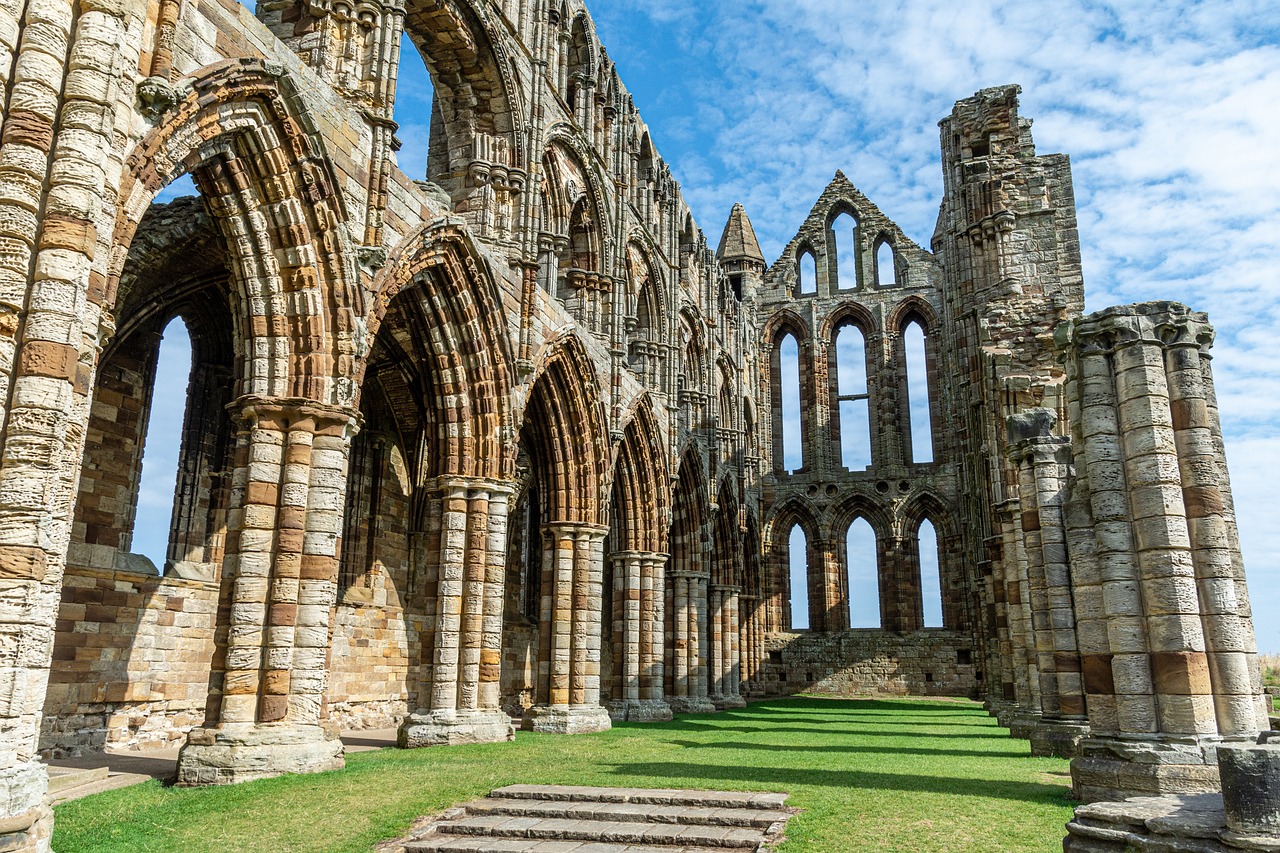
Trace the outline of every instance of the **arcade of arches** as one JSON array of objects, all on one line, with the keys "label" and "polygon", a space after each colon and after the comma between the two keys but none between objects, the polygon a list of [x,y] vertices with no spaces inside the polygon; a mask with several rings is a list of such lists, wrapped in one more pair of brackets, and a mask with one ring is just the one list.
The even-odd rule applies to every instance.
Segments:
[{"label": "arcade of arches", "polygon": [[[980,698],[1037,752],[1070,755],[1081,797],[1214,786],[1211,744],[1252,737],[1266,722],[1209,359],[1213,333],[1204,316],[1174,303],[1145,303],[1086,316],[1068,160],[1036,153],[1013,86],[966,97],[941,124],[944,200],[930,247],[915,245],[839,172],[779,258],[767,264],[743,207],[735,206],[715,246],[698,226],[579,0],[410,0],[406,5],[264,0],[254,13],[232,4],[128,1],[58,8],[31,2],[0,10],[5,102],[0,155],[0,633],[0,848],[44,851],[51,821],[43,756],[180,743],[179,782],[205,785],[342,766],[341,729],[398,725],[402,748],[510,739],[516,726],[567,734],[742,705],[748,698],[806,690]],[[397,166],[396,79],[403,35],[433,79],[425,176]],[[168,422],[178,451],[171,512],[156,512],[141,483],[146,445]],[[191,337],[187,388],[156,386],[162,334],[181,327]],[[195,196],[165,189],[188,175]],[[143,532],[168,544],[143,554]]]}]

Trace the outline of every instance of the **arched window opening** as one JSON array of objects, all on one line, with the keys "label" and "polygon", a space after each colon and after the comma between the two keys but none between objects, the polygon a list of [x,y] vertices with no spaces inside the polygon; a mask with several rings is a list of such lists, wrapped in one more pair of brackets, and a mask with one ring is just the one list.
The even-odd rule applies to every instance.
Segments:
[{"label": "arched window opening", "polygon": [[744,440],[745,449],[748,456],[755,457],[759,455],[756,425],[750,399],[744,397],[742,401]]},{"label": "arched window opening", "polygon": [[803,295],[816,293],[817,272],[815,255],[808,249],[801,251],[798,260],[798,293]]},{"label": "arched window opening", "polygon": [[803,464],[803,452],[801,418],[802,406],[800,380],[799,347],[795,337],[788,332],[781,340],[779,346],[779,357],[781,373],[781,388],[780,401],[782,428],[783,469],[789,473],[798,470]]},{"label": "arched window opening", "polygon": [[184,173],[176,178],[163,188],[157,195],[154,204],[166,204],[178,198],[199,196],[199,192],[194,183],[192,176],[188,173]]},{"label": "arched window opening", "polygon": [[428,178],[428,158],[433,123],[438,123],[434,114],[436,109],[433,83],[420,53],[407,34],[402,35],[393,116],[399,127],[396,134],[402,145],[396,155],[398,166],[408,177],[420,180]]},{"label": "arched window opening", "polygon": [[834,250],[833,279],[836,283],[838,289],[854,289],[857,285],[858,252],[857,247],[857,220],[847,212],[841,214],[834,219],[831,226],[833,238],[832,242]]},{"label": "arched window opening", "polygon": [[793,527],[789,536],[788,549],[789,582],[790,594],[790,630],[807,630],[810,624],[809,611],[807,540],[801,525],[797,523]]},{"label": "arched window opening", "polygon": [[891,244],[886,240],[879,244],[876,254],[876,276],[878,287],[890,287],[896,284],[895,252]]},{"label": "arched window opening", "polygon": [[918,551],[923,609],[923,627],[928,628],[944,628],[939,550],[939,543],[935,528],[930,520],[925,519],[920,523],[917,534]]},{"label": "arched window opening", "polygon": [[851,628],[882,628],[881,619],[877,540],[873,529],[865,518],[857,518],[850,524],[846,539],[846,557],[848,584],[849,624]]},{"label": "arched window opening", "polygon": [[135,519],[130,551],[147,557],[162,573],[169,555],[174,507],[181,496],[177,495],[180,453],[185,407],[171,405],[171,401],[186,399],[192,366],[192,346],[186,323],[176,316],[165,327],[157,358],[144,443]]},{"label": "arched window opening", "polygon": [[574,269],[592,272],[598,271],[599,251],[599,237],[596,224],[586,197],[582,197],[574,207],[570,220],[570,266]]},{"label": "arched window opening", "polygon": [[871,466],[871,427],[869,417],[869,398],[866,365],[865,339],[860,329],[853,325],[845,325],[836,333],[837,393],[842,464],[849,470],[864,470]]},{"label": "arched window opening", "polygon": [[906,371],[906,387],[910,429],[910,462],[916,464],[931,463],[933,459],[933,445],[930,402],[931,396],[928,374],[925,331],[918,321],[913,320],[903,329],[903,340]]},{"label": "arched window opening", "polygon": [[541,499],[535,484],[531,484],[527,492],[524,510],[524,548],[521,583],[520,612],[528,619],[534,622],[538,621],[541,604],[541,570],[543,548],[542,515]]}]

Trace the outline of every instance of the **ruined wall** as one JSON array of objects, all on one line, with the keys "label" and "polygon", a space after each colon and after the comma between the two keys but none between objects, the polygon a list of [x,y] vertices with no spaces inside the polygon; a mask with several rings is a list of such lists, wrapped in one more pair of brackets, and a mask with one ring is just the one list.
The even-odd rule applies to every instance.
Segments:
[{"label": "ruined wall", "polygon": [[982,686],[972,640],[963,633],[934,630],[905,635],[873,630],[857,630],[841,632],[779,632],[767,640],[768,660],[764,670],[766,692],[771,695],[810,692],[842,695],[933,696],[977,697]]},{"label": "ruined wall", "polygon": [[189,731],[204,722],[219,592],[215,583],[142,575],[133,572],[71,568],[64,578],[62,603],[59,608],[51,673],[39,748],[45,756],[77,755],[105,748],[149,749],[179,746]]}]

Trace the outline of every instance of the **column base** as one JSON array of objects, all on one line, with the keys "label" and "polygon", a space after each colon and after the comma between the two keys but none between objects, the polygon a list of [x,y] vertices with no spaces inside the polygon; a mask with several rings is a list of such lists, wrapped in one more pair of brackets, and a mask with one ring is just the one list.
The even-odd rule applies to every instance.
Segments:
[{"label": "column base", "polygon": [[1000,724],[1009,728],[1011,736],[1019,739],[1030,740],[1036,727],[1040,724],[1041,714],[1016,710],[1011,714],[1007,716],[1007,721],[996,718]]},{"label": "column base", "polygon": [[1170,794],[1195,794],[1219,791],[1221,786],[1217,762],[1217,747],[1226,744],[1253,745],[1253,738],[1183,738],[1155,737],[1140,739],[1087,737],[1080,743],[1078,753],[1071,763],[1072,788],[1076,798],[1083,802],[1117,801],[1132,797],[1160,796]]},{"label": "column base", "polygon": [[401,748],[413,748],[513,741],[515,728],[510,716],[500,710],[484,711],[464,711],[418,711],[405,718],[397,733],[397,745]]},{"label": "column base", "polygon": [[606,731],[613,726],[608,710],[601,706],[575,705],[535,705],[526,711],[522,727],[529,731],[562,734],[579,734]]},{"label": "column base", "polygon": [[294,725],[278,724],[236,724],[210,729],[193,729],[179,754],[176,785],[183,786],[231,784],[293,773],[313,773],[344,768],[343,745],[334,724]]},{"label": "column base", "polygon": [[16,853],[50,853],[53,824],[53,812],[46,802],[48,790],[48,778],[46,766],[37,760],[0,770],[0,789],[5,795],[0,813],[0,850]]},{"label": "column base", "polygon": [[673,713],[669,704],[663,700],[622,700],[609,703],[608,711],[612,721],[645,722],[665,722],[673,719]]},{"label": "column base", "polygon": [[717,709],[708,697],[685,697],[668,697],[668,701],[674,713],[714,713]]},{"label": "column base", "polygon": [[1031,755],[1035,757],[1055,757],[1069,759],[1076,757],[1079,753],[1079,747],[1082,740],[1089,735],[1090,729],[1087,724],[1065,721],[1056,721],[1042,720],[1033,727],[1030,738],[1031,746]]},{"label": "column base", "polygon": [[741,695],[735,694],[725,694],[721,695],[712,695],[710,699],[714,707],[718,710],[737,709],[746,707],[746,702]]}]

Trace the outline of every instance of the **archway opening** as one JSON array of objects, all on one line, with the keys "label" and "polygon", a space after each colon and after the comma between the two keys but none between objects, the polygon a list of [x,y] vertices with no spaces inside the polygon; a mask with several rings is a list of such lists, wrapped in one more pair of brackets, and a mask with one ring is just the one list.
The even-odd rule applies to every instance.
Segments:
[{"label": "archway opening", "polygon": [[933,462],[933,435],[931,418],[930,389],[925,331],[920,321],[912,320],[905,328],[902,335],[906,375],[906,383],[910,428],[909,444],[911,453],[910,461],[913,465]]},{"label": "archway opening", "polygon": [[856,288],[858,283],[857,221],[853,216],[846,212],[836,217],[831,224],[835,262],[831,265],[834,270],[833,276],[837,289],[847,290]]},{"label": "archway opening", "polygon": [[794,631],[808,630],[810,626],[807,539],[802,526],[798,523],[793,526],[788,539],[788,563],[789,575],[790,629]]},{"label": "archway opening", "polygon": [[917,534],[920,583],[923,607],[923,628],[944,628],[943,609],[938,537],[933,523],[927,518],[920,522]]},{"label": "archway opening", "polygon": [[849,323],[838,330],[836,337],[838,424],[842,464],[849,470],[864,470],[871,466],[871,426],[870,422],[865,339],[859,328]]},{"label": "archway opening", "polygon": [[849,526],[846,538],[846,557],[848,581],[849,623],[851,628],[882,628],[881,616],[877,540],[874,530],[865,518],[857,518]]},{"label": "archway opening", "polygon": [[796,471],[803,466],[802,408],[799,355],[799,345],[794,335],[786,333],[779,342],[779,356],[781,376],[781,384],[779,401],[781,412],[783,470],[788,473]]}]

